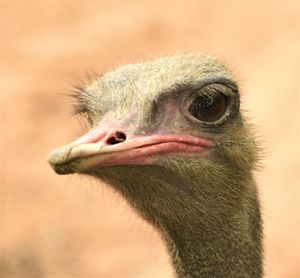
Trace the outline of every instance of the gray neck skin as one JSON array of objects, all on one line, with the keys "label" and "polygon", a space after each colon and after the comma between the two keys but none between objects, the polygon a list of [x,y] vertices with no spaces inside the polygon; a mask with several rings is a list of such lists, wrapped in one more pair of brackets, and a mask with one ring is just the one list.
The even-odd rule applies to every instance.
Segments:
[{"label": "gray neck skin", "polygon": [[167,243],[167,247],[171,256],[173,265],[179,278],[192,278],[231,277],[235,278],[239,277],[243,278],[247,277],[256,278],[262,277],[262,263],[261,230],[260,215],[258,205],[256,199],[252,199],[247,206],[247,210],[241,211],[230,219],[224,220],[224,223],[215,224],[215,227],[204,227],[198,228],[196,224],[193,232],[186,232],[183,226],[181,229],[170,227],[166,227],[163,233],[163,237]]},{"label": "gray neck skin", "polygon": [[[220,188],[225,188],[224,184],[219,184],[214,180],[205,186],[194,186],[194,188],[202,188],[203,192],[198,194],[205,196],[196,201],[183,189],[184,195],[189,196],[185,199],[182,195],[176,199],[169,190],[170,186],[163,186],[160,182],[155,182],[151,179],[147,179],[132,167],[110,169],[111,172],[107,171],[101,176],[103,181],[111,182],[112,177],[115,179],[111,183],[128,201],[140,214],[144,219],[156,227],[161,233],[170,254],[178,278],[211,278],[215,277],[226,278],[248,278],[258,278],[262,277],[261,219],[255,185],[245,174],[245,180],[240,181],[245,186],[231,185],[232,190],[228,191],[224,190],[220,194]],[[169,196],[169,207],[166,203],[165,196]],[[145,195],[146,193],[148,198],[140,198]],[[168,178],[167,173],[163,176]],[[236,177],[231,180],[238,180]],[[154,175],[159,179],[159,175]]]}]

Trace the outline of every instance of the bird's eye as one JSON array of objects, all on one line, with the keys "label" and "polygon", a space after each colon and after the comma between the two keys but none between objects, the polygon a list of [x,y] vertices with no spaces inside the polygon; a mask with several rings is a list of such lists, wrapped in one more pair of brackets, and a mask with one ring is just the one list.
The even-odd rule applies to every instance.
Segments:
[{"label": "bird's eye", "polygon": [[218,93],[211,96],[209,96],[205,95],[196,97],[192,103],[189,108],[189,111],[193,117],[194,117],[201,121],[206,122],[214,122],[220,119],[225,113],[227,109],[228,105],[228,99],[225,95],[221,93]]}]

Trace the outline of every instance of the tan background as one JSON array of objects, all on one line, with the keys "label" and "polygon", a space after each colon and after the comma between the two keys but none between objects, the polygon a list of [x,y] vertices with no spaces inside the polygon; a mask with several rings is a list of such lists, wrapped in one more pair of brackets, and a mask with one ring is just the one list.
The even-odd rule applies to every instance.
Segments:
[{"label": "tan background", "polygon": [[0,248],[0,277],[172,277],[172,272],[163,244],[154,230],[135,215],[121,197],[93,181],[82,179],[77,176],[56,176],[44,160],[51,149],[74,139],[84,130],[70,114],[71,109],[70,100],[62,95],[68,92],[66,81],[75,82],[89,70],[106,71],[122,63],[134,62],[167,54],[191,51],[216,55],[228,61],[240,77],[244,95],[243,106],[256,124],[266,150],[265,167],[257,176],[262,202],[265,226],[266,266],[266,277],[300,277],[299,202],[300,193],[299,140],[300,115],[299,84],[299,1],[137,1],[1,1],[0,2],[1,44],[1,119]]}]

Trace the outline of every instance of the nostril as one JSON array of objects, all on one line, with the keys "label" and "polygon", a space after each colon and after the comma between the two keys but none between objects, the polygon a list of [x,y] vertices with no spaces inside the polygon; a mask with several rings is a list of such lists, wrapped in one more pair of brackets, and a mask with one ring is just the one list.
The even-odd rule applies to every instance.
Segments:
[{"label": "nostril", "polygon": [[125,141],[126,139],[126,135],[122,132],[116,132],[114,136],[110,137],[107,141],[107,144],[112,145],[120,143]]},{"label": "nostril", "polygon": [[126,140],[126,135],[122,132],[116,132],[116,136],[115,134],[116,139],[122,142]]}]

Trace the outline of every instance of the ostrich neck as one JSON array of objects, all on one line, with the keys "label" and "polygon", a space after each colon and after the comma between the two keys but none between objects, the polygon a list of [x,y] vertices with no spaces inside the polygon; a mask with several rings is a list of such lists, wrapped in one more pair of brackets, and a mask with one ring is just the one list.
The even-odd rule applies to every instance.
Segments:
[{"label": "ostrich neck", "polygon": [[[143,218],[157,228],[165,242],[178,278],[232,278],[258,278],[262,277],[262,268],[261,219],[255,184],[251,176],[247,175],[238,175],[232,179],[233,183],[229,185],[214,180],[204,186],[195,184],[191,186],[177,186],[182,181],[177,182],[176,188],[180,188],[180,197],[176,198],[173,194],[174,190],[170,191],[168,186],[159,182],[154,182],[150,178],[145,180],[143,171],[141,175],[135,171],[133,176],[128,174],[128,169],[115,168],[119,171],[106,176],[102,175],[102,180],[110,180],[111,176],[118,177],[112,184],[140,214]],[[163,178],[171,183],[174,179],[164,173]],[[186,187],[195,189],[191,196],[185,189]],[[155,177],[160,180],[162,175],[155,173]],[[146,198],[140,198],[144,193],[148,192]],[[132,177],[136,177],[136,182],[132,182]],[[202,198],[190,199],[194,197],[200,196]],[[153,176],[153,171],[147,173]],[[187,198],[181,198],[184,193]],[[217,180],[222,180],[216,175]],[[195,191],[200,187],[201,191]],[[122,186],[126,184],[131,186]]]},{"label": "ostrich neck", "polygon": [[252,199],[249,203],[246,210],[241,211],[230,219],[224,220],[224,223],[208,227],[203,227],[195,218],[195,225],[192,232],[186,231],[184,227],[179,228],[165,227],[163,234],[165,240],[178,278],[225,277],[243,278],[247,277],[256,278],[262,277],[262,268],[261,225],[259,207],[256,199]]}]

